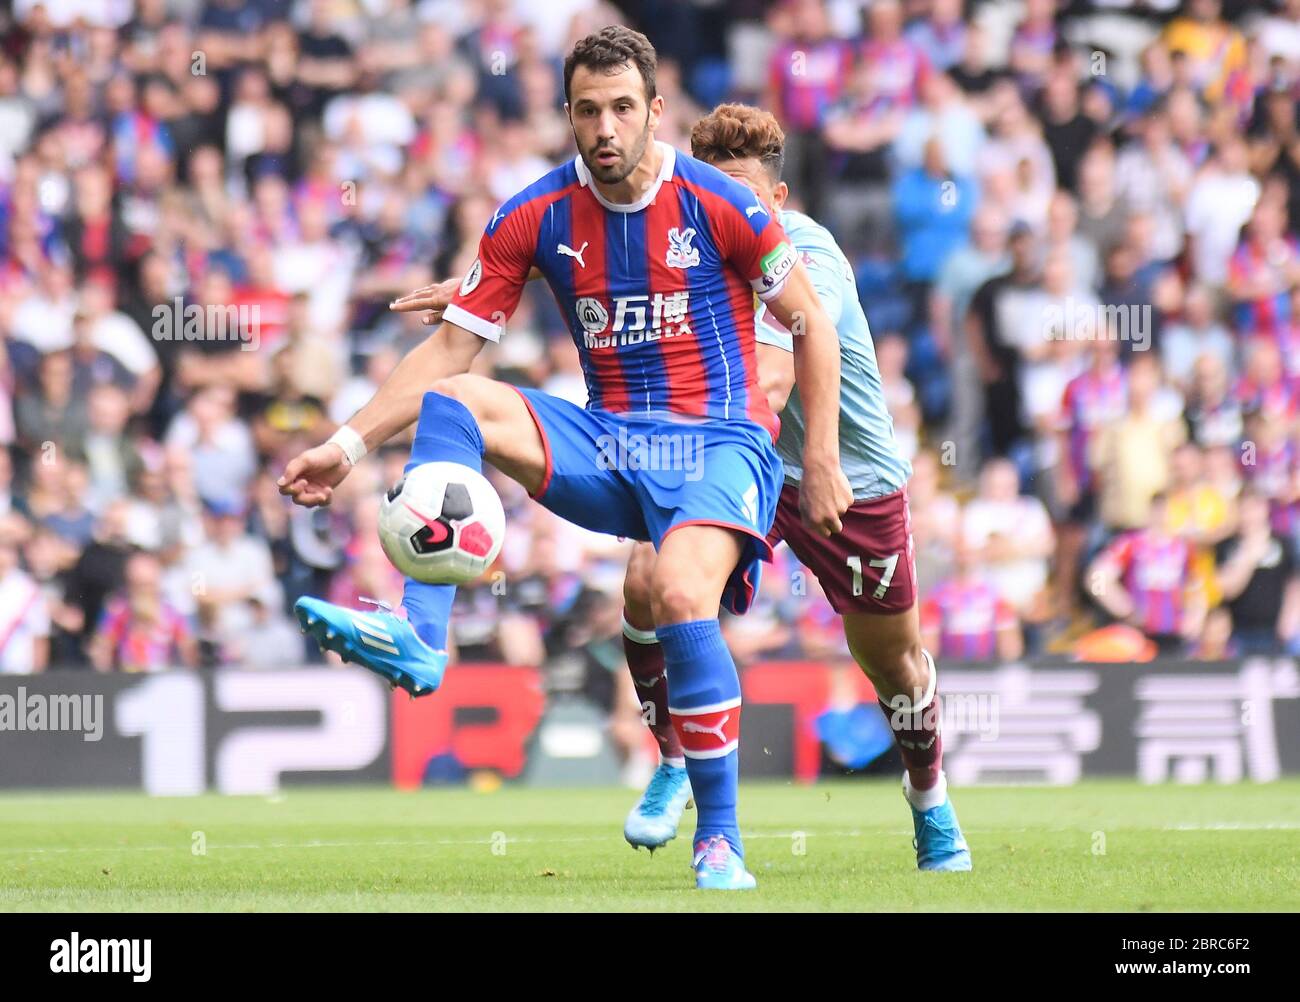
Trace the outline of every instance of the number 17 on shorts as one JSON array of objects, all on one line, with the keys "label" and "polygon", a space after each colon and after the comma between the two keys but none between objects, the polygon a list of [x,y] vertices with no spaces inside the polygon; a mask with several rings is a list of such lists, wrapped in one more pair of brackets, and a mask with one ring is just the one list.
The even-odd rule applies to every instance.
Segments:
[{"label": "number 17 on shorts", "polygon": [[784,539],[799,560],[816,575],[833,609],[841,615],[853,612],[890,614],[908,611],[916,602],[916,573],[909,512],[905,488],[884,496],[855,502],[842,517],[843,530],[827,539],[804,526],[798,510],[798,488],[788,484],[783,488],[769,544]]}]

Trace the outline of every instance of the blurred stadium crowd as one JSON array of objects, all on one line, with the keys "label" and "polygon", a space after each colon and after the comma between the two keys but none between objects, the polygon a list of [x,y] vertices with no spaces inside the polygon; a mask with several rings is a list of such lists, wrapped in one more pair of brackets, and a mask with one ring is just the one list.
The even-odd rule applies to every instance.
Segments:
[{"label": "blurred stadium crowd", "polygon": [[[496,205],[572,153],[559,66],[574,39],[615,20],[645,30],[659,50],[664,139],[685,149],[692,120],[721,99],[748,99],[776,111],[785,128],[791,200],[830,226],[854,261],[897,431],[917,470],[910,489],[927,644],[945,661],[1053,651],[1126,661],[1175,650],[1206,658],[1293,646],[1300,626],[1293,552],[1300,529],[1300,133],[1300,4],[910,0],[630,0],[616,8],[588,0],[16,0],[0,29],[0,648],[0,670],[290,664],[316,659],[287,614],[301,593],[400,602],[401,581],[377,545],[378,495],[400,476],[406,448],[397,442],[362,463],[327,510],[292,509],[274,488],[284,460],[344,422],[428,328],[385,307],[399,293],[464,270]],[[460,659],[537,664],[587,651],[597,677],[617,660],[619,590],[628,543],[567,526],[499,479],[510,530],[498,573],[459,594],[452,627]],[[727,624],[736,658],[847,658],[837,623],[813,581],[782,550],[752,614]],[[501,343],[483,352],[481,371],[585,400],[576,352],[547,291],[534,282]]]}]

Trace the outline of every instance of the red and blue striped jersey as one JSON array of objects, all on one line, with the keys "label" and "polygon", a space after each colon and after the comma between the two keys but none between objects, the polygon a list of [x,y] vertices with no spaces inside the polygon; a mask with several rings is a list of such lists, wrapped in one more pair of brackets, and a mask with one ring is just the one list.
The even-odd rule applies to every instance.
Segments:
[{"label": "red and blue striped jersey", "polygon": [[637,202],[624,205],[607,202],[595,188],[580,156],[555,169],[498,208],[480,241],[479,253],[443,318],[495,342],[515,309],[531,268],[536,266],[548,281],[578,349],[588,391],[588,408],[627,415],[674,415],[757,422],[775,436],[780,426],[759,386],[754,334],[755,294],[765,301],[779,295],[799,259],[781,227],[750,189],[716,169],[661,143],[662,166],[654,186]]},{"label": "red and blue striped jersey", "polygon": [[1238,302],[1235,309],[1235,321],[1238,329],[1248,335],[1273,332],[1290,321],[1292,293],[1285,274],[1300,256],[1300,241],[1290,236],[1283,236],[1262,248],[1256,241],[1243,240],[1229,260],[1229,273],[1231,278],[1241,283],[1271,279],[1278,291],[1270,295]]},{"label": "red and blue striped jersey", "polygon": [[1016,627],[1018,621],[1013,608],[990,583],[982,579],[964,580],[953,578],[938,584],[921,606],[920,619],[922,628],[927,631],[933,630],[939,632],[939,657],[950,660],[990,660],[996,657],[998,632]]},{"label": "red and blue striped jersey", "polygon": [[1063,422],[1068,434],[1068,453],[1066,458],[1081,492],[1092,491],[1094,474],[1087,460],[1089,443],[1095,431],[1107,423],[1124,416],[1127,399],[1127,385],[1123,368],[1116,362],[1106,373],[1098,374],[1092,367],[1070,380],[1063,394]]},{"label": "red and blue striped jersey", "polygon": [[1186,540],[1145,529],[1124,534],[1109,547],[1103,558],[1114,562],[1120,571],[1121,581],[1133,602],[1136,617],[1144,632],[1150,636],[1172,635],[1178,633],[1182,624],[1186,589],[1193,584],[1195,551]]},{"label": "red and blue striped jersey", "polygon": [[1233,387],[1233,395],[1245,411],[1266,411],[1290,419],[1294,417],[1300,407],[1300,381],[1284,373],[1270,384],[1263,384],[1244,374]]},{"label": "red and blue striped jersey", "polygon": [[887,100],[892,107],[907,109],[916,103],[927,75],[931,72],[924,52],[909,39],[901,37],[888,42],[868,40],[861,45],[861,56],[871,80],[870,92]]},{"label": "red and blue striped jersey", "polygon": [[1285,439],[1272,445],[1257,444],[1251,463],[1241,462],[1242,474],[1254,491],[1269,499],[1270,505],[1271,524],[1275,532],[1289,538],[1300,521],[1300,501],[1292,500],[1300,473],[1300,459],[1291,441]]},{"label": "red and blue striped jersey", "polygon": [[774,50],[769,61],[768,80],[771,91],[779,97],[781,122],[791,131],[813,131],[821,125],[829,108],[841,98],[853,67],[854,54],[850,43],[837,39],[826,39],[816,43],[785,42]]}]

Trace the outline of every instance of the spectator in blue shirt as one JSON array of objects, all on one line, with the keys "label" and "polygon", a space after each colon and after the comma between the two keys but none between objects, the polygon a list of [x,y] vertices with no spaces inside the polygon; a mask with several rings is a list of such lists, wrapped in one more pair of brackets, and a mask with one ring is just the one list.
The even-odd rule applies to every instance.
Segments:
[{"label": "spectator in blue shirt", "polygon": [[910,283],[932,284],[948,255],[967,241],[972,217],[978,202],[978,189],[971,180],[951,173],[946,162],[942,143],[936,135],[926,142],[922,166],[903,172],[894,185],[895,214],[901,243],[901,274]]}]

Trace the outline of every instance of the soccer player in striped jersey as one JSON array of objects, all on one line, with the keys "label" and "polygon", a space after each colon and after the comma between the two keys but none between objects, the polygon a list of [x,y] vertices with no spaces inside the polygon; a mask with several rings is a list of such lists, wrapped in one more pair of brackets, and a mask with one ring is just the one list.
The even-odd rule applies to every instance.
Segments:
[{"label": "soccer player in striped jersey", "polygon": [[[742,890],[756,885],[744,862],[736,810],[741,689],[717,621],[719,605],[743,613],[753,596],[781,490],[782,468],[773,443],[779,426],[757,381],[754,295],[783,323],[806,331],[793,353],[807,420],[799,507],[812,533],[835,534],[853,497],[838,454],[839,360],[835,330],[780,224],[747,186],[653,138],[664,104],[655,91],[655,54],[643,34],[611,25],[580,41],[565,61],[566,107],[580,154],[507,201],[495,212],[438,331],[408,355],[370,401],[329,441],[291,459],[279,483],[282,492],[305,506],[324,504],[360,456],[417,421],[410,465],[452,460],[479,470],[484,459],[519,482],[548,509],[586,528],[654,543],[649,599],[673,695],[672,715],[698,810],[694,859],[697,888]],[[454,587],[407,581],[401,611],[365,613],[306,597],[295,604],[299,621],[320,643],[417,695],[436,690],[447,664],[446,634]],[[578,349],[590,397],[586,410],[555,397],[467,373],[484,342],[499,339],[534,267],[551,286]],[[666,449],[678,462],[643,462],[643,447]],[[367,642],[378,628],[391,639],[381,647]]]},{"label": "soccer player in striped jersey", "polygon": [[[743,105],[722,105],[694,126],[692,153],[746,184],[766,211],[777,217],[793,244],[839,334],[842,372],[839,429],[841,462],[853,489],[854,503],[843,517],[843,529],[829,538],[808,531],[800,524],[798,505],[806,403],[793,374],[792,352],[801,340],[760,301],[756,352],[760,384],[774,410],[782,411],[778,449],[785,466],[785,482],[769,544],[785,539],[798,558],[816,574],[831,605],[842,617],[851,652],[875,686],[883,710],[889,718],[906,767],[904,791],[912,810],[919,868],[930,870],[969,870],[970,855],[946,791],[942,769],[936,670],[920,639],[913,551],[905,487],[912,468],[899,452],[883,393],[869,329],[858,299],[852,269],[828,231],[804,214],[782,210],[789,188],[781,179],[783,133],[771,113]],[[638,545],[631,559],[625,586],[624,651],[641,699],[653,707],[645,716],[660,748],[661,764],[625,823],[625,837],[633,846],[654,849],[672,839],[692,792],[688,769],[690,752],[672,725],[671,687],[652,601],[654,550]],[[448,303],[454,283],[436,283],[412,294],[410,308],[432,311],[424,322],[437,323]]]}]

